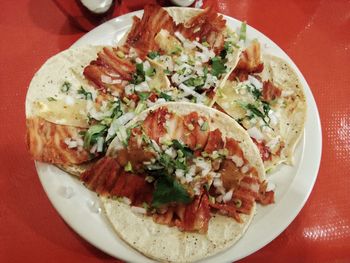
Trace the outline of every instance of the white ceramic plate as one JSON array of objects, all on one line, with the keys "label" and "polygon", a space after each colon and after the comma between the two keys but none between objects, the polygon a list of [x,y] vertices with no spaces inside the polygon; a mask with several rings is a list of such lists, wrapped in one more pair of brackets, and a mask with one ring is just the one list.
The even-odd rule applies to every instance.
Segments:
[{"label": "white ceramic plate", "polygon": [[[306,81],[296,66],[283,50],[267,37],[253,28],[248,26],[247,31],[248,38],[257,38],[262,44],[263,52],[267,52],[283,58],[291,64],[297,73],[305,89],[308,107],[307,118],[304,135],[295,152],[295,167],[282,166],[270,176],[270,180],[275,184],[276,204],[265,207],[258,207],[257,214],[247,232],[235,246],[215,256],[203,260],[203,262],[231,262],[242,258],[260,249],[279,235],[292,221],[297,215],[305,203],[313,187],[319,168],[321,153],[321,129],[317,107],[310,89]],[[58,212],[69,225],[81,236],[95,246],[112,256],[131,262],[152,262],[120,240],[111,227],[103,214],[98,212],[99,201],[96,195],[88,190],[76,179],[53,166],[37,162],[36,167],[42,184],[50,200]],[[90,44],[95,45],[111,45],[116,43],[131,26],[133,15],[141,16],[143,11],[136,11],[111,20],[96,28],[79,39],[73,46],[78,46]],[[235,29],[239,27],[241,22],[230,17],[225,16],[229,26]]]}]

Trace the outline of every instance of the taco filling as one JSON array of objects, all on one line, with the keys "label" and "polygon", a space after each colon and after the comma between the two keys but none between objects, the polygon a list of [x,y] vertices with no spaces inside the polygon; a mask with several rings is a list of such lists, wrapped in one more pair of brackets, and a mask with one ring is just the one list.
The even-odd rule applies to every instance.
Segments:
[{"label": "taco filling", "polygon": [[273,202],[273,192],[266,190],[266,182],[261,180],[257,171],[246,159],[239,144],[235,139],[223,136],[219,128],[211,129],[211,118],[193,111],[186,114],[179,114],[165,107],[160,107],[154,110],[149,111],[145,119],[137,122],[125,129],[125,137],[116,137],[107,154],[90,169],[81,175],[81,179],[88,188],[103,196],[107,196],[128,203],[133,211],[151,216],[156,223],[175,226],[184,231],[195,231],[201,233],[207,233],[211,213],[218,213],[231,217],[238,222],[241,222],[240,214],[250,214],[256,201],[266,204]]},{"label": "taco filling", "polygon": [[271,55],[261,54],[259,41],[253,40],[247,49],[243,51],[236,66],[223,87],[219,90],[217,98],[217,103],[222,110],[234,118],[248,133],[258,147],[266,170],[270,170],[280,163],[285,162],[292,165],[293,152],[296,145],[301,136],[306,116],[306,101],[302,86],[296,74],[285,61]]}]

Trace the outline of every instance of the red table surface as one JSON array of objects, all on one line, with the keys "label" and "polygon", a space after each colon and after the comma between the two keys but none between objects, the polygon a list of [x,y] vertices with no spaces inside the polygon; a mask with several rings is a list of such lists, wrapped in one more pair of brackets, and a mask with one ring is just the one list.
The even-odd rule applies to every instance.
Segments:
[{"label": "red table surface", "polygon": [[[204,5],[213,4],[218,11],[241,20],[246,20],[251,25],[272,39],[289,54],[304,75],[312,90],[320,113],[323,131],[323,154],[317,181],[309,199],[300,213],[292,223],[279,237],[257,252],[245,258],[240,262],[264,262],[265,258],[271,262],[350,262],[350,123],[350,1],[272,1],[232,0],[208,1]],[[53,1],[45,0],[22,0],[20,1],[1,1],[0,29],[1,29],[0,96],[1,100],[0,109],[1,118],[0,125],[0,159],[2,173],[0,179],[0,262],[119,262],[95,248],[76,234],[60,217],[49,202],[38,179],[34,164],[26,150],[25,139],[25,121],[24,104],[27,87],[34,73],[47,58],[67,48],[84,34],[68,22],[66,17]],[[144,3],[152,1],[124,1],[114,14],[118,15],[142,8]]]}]

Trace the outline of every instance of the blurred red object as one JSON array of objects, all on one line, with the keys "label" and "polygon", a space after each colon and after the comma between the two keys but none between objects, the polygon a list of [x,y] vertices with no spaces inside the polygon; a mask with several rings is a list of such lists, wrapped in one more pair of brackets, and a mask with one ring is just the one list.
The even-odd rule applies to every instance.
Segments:
[{"label": "blurred red object", "polygon": [[105,13],[99,14],[95,14],[90,11],[82,4],[80,0],[71,1],[61,0],[53,0],[56,5],[66,16],[73,25],[81,30],[85,31],[89,31],[95,27],[112,18],[117,8],[120,4],[121,0],[114,0],[111,6]]},{"label": "blurred red object", "polygon": [[87,32],[91,30],[95,27],[114,17],[127,13],[138,10],[143,9],[146,4],[157,4],[163,6],[167,6],[171,5],[170,1],[166,0],[156,0],[148,1],[150,0],[127,1],[118,0],[114,0],[112,5],[108,11],[102,14],[95,14],[91,12],[85,7],[83,5],[80,0],[52,0],[60,10],[60,11],[64,13],[72,25],[83,31]]}]

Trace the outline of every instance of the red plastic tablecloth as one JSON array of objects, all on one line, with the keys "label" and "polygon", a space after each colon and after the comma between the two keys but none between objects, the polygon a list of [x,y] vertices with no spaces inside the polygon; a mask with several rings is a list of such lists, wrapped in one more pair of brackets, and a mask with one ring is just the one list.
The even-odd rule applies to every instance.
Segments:
[{"label": "red plastic tablecloth", "polygon": [[[303,73],[311,88],[317,103],[321,118],[323,133],[323,154],[318,178],[313,191],[305,206],[290,226],[275,240],[259,251],[240,262],[299,262],[350,262],[350,105],[350,1],[278,1],[226,0],[214,1],[206,0],[204,5],[213,4],[218,11],[241,20],[246,20],[251,25],[271,38],[290,55]],[[115,262],[117,261],[92,246],[81,238],[65,224],[51,205],[42,188],[32,161],[26,150],[25,141],[25,121],[24,104],[27,87],[34,73],[48,57],[67,48],[85,33],[69,23],[66,15],[51,0],[22,0],[20,1],[1,1],[0,30],[0,70],[1,74],[0,83],[0,133],[0,161],[1,165],[0,190],[0,262]],[[142,4],[150,1],[124,1],[114,14],[118,15],[142,8]]]}]

